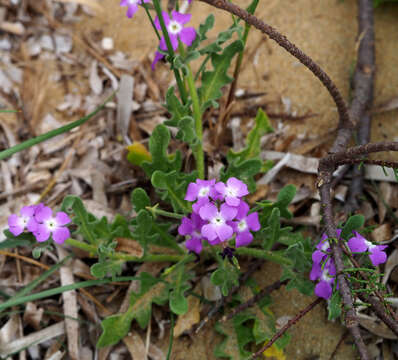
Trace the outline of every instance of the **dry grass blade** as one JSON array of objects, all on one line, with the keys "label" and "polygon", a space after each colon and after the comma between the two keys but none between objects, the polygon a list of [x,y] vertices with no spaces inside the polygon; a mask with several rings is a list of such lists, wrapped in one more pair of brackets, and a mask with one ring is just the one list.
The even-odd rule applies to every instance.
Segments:
[{"label": "dry grass blade", "polygon": [[[72,291],[67,291],[62,294],[63,300],[63,307],[65,318],[65,323],[66,333],[68,340],[68,347],[69,355],[71,360],[80,360],[79,351],[79,323],[73,319],[78,318],[78,312],[76,292],[75,290]],[[60,277],[62,286],[73,284],[74,282],[73,272],[71,268],[67,266],[65,266],[60,269]],[[60,260],[64,259],[68,255],[65,249],[57,245],[57,250]]]},{"label": "dry grass blade", "polygon": [[97,11],[102,12],[104,11],[103,7],[95,0],[52,0],[56,2],[67,3],[73,3],[82,5],[87,6]]},{"label": "dry grass blade", "polygon": [[2,344],[0,347],[0,355],[2,358],[7,357],[11,354],[15,353],[33,344],[39,344],[64,334],[65,332],[65,327],[64,320],[60,322],[55,324],[44,329],[18,339],[8,343]]}]

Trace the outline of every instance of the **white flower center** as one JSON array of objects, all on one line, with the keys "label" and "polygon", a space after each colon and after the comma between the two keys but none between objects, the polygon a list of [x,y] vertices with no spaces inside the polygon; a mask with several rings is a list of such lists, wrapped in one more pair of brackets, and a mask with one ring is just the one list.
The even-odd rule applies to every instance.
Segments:
[{"label": "white flower center", "polygon": [[21,220],[21,224],[22,226],[26,226],[29,220],[29,217],[22,217]]},{"label": "white flower center", "polygon": [[54,220],[55,219],[50,219],[45,222],[45,223],[48,229],[50,230],[54,230],[56,228],[56,224]]},{"label": "white flower center", "polygon": [[368,248],[369,251],[375,247],[377,246],[375,245],[370,242],[366,240],[365,239],[365,243]]},{"label": "white flower center", "polygon": [[228,187],[227,186],[226,191],[227,196],[232,197],[236,197],[237,195],[237,189],[232,187]]},{"label": "white flower center", "polygon": [[139,1],[140,0],[128,0],[128,4],[131,5],[137,4]]},{"label": "white flower center", "polygon": [[213,218],[211,222],[213,222],[211,223],[217,226],[220,226],[225,224],[225,220],[219,215],[217,215],[217,216]]},{"label": "white flower center", "polygon": [[241,230],[241,232],[247,229],[247,227],[248,227],[246,222],[244,219],[242,220],[238,223],[238,228],[240,232]]},{"label": "white flower center", "polygon": [[202,187],[199,191],[198,195],[199,197],[203,197],[207,196],[210,190],[209,187]]},{"label": "white flower center", "polygon": [[321,251],[325,252],[329,249],[330,245],[328,241],[324,241],[326,242],[322,245],[321,250]]},{"label": "white flower center", "polygon": [[170,21],[168,28],[169,32],[169,33],[174,34],[178,34],[182,29],[182,28],[181,24],[174,20]]},{"label": "white flower center", "polygon": [[332,278],[328,273],[328,270],[325,270],[322,272],[321,279],[322,280],[329,282],[333,279]]}]

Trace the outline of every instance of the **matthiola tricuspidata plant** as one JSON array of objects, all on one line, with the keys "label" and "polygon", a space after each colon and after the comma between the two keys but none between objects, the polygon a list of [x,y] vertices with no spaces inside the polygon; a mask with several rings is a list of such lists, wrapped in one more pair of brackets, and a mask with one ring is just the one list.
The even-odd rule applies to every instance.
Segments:
[{"label": "matthiola tricuspidata plant", "polygon": [[[213,127],[217,120],[208,109],[217,107],[226,90],[234,94],[235,84],[229,74],[239,72],[250,28],[234,18],[229,28],[210,37],[216,40],[210,42],[207,36],[214,24],[215,18],[212,14],[197,28],[190,26],[192,15],[182,11],[181,1],[175,1],[175,8],[168,12],[159,0],[121,0],[120,5],[127,8],[127,17],[147,16],[153,28],[157,45],[153,50],[152,71],[163,71],[169,68],[174,73],[175,85],[168,88],[164,105],[168,112],[168,119],[153,130],[148,142],[149,150],[142,144],[134,143],[128,147],[128,161],[141,168],[148,178],[144,188],[136,187],[131,194],[132,212],[124,216],[118,214],[111,220],[105,217],[98,218],[87,210],[79,197],[70,195],[64,197],[59,213],[42,204],[26,206],[9,217],[4,246],[31,245],[35,256],[39,257],[43,249],[51,250],[51,241],[84,250],[90,258],[92,276],[107,282],[113,280],[126,281],[126,277],[119,277],[126,268],[125,263],[161,262],[165,264],[161,275],[157,276],[144,272],[132,278],[140,283],[140,290],[131,294],[129,308],[124,312],[104,318],[101,324],[103,331],[98,340],[98,347],[116,344],[128,334],[134,320],[142,328],[148,327],[153,303],[178,316],[185,314],[189,309],[188,296],[203,299],[194,283],[202,276],[208,273],[213,287],[225,297],[239,285],[245,287],[249,295],[257,295],[258,287],[253,278],[241,284],[251,259],[257,258],[277,264],[282,270],[281,282],[289,289],[295,288],[305,295],[315,295],[329,300],[329,318],[340,316],[340,301],[336,270],[331,249],[332,241],[343,241],[347,252],[344,259],[353,295],[369,286],[381,286],[375,268],[386,261],[385,246],[373,244],[362,235],[364,220],[360,215],[351,216],[338,233],[339,239],[329,239],[325,234],[317,245],[292,227],[281,225],[293,217],[290,206],[297,190],[291,185],[283,187],[272,201],[260,198],[256,190],[256,180],[273,166],[272,162],[262,161],[260,145],[262,136],[273,131],[267,115],[259,108],[244,147],[238,151],[229,150],[216,156],[224,163],[216,178],[206,179],[209,168],[204,152],[203,124],[204,120]],[[256,302],[256,309],[235,315],[229,324],[219,322],[215,329],[228,338],[215,349],[216,356],[224,357],[231,330],[234,343],[244,344],[238,349],[242,360],[251,354],[245,348],[248,343],[259,344],[273,337],[276,331],[275,321],[267,301]],[[354,260],[371,273],[369,285],[356,281],[358,274],[353,265]],[[130,241],[136,250],[134,254],[123,252],[120,241]],[[253,0],[246,11],[255,13],[259,0]],[[226,96],[221,114],[228,113],[230,96]],[[203,271],[198,271],[198,262],[212,264]],[[287,342],[282,339],[274,345],[280,350]],[[218,131],[209,131],[209,136],[218,135]],[[81,125],[83,121],[77,120],[75,126]],[[242,301],[237,296],[233,302]],[[197,63],[191,69],[191,62]],[[52,135],[60,134],[58,129]]]}]

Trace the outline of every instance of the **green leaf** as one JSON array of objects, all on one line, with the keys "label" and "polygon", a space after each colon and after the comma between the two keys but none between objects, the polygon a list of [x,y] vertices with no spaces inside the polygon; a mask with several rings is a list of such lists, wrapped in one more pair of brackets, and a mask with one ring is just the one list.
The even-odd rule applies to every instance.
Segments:
[{"label": "green leaf", "polygon": [[231,77],[227,75],[230,64],[234,56],[243,49],[243,44],[241,40],[236,40],[224,49],[222,54],[213,53],[211,56],[211,60],[213,67],[213,71],[205,71],[202,76],[202,85],[199,89],[199,96],[201,107],[201,111],[204,112],[209,106],[217,106],[216,100],[218,100],[222,95],[221,89],[232,81]]},{"label": "green leaf", "polygon": [[238,33],[238,37],[241,38],[241,35],[243,30],[242,26],[234,24],[230,26],[230,28],[224,31],[219,33],[217,36],[216,41],[199,50],[200,54],[207,54],[211,55],[218,52],[222,51],[222,49],[221,45],[230,40],[232,36],[235,32]]},{"label": "green leaf", "polygon": [[152,276],[151,274],[143,272],[140,275],[139,279],[141,283],[140,292],[131,294],[130,303],[130,307],[126,313],[111,316],[103,320],[101,324],[103,331],[96,346],[101,347],[117,344],[119,341],[128,334],[133,320],[137,321],[141,328],[145,328],[150,320],[152,309],[152,303],[159,305],[164,305],[168,299],[169,285],[165,282]]},{"label": "green leaf", "polygon": [[190,47],[189,50],[194,50],[199,46],[202,41],[207,39],[207,35],[206,37],[207,32],[213,28],[215,20],[215,18],[213,14],[209,14],[211,15],[208,15],[205,21],[199,25],[198,32],[197,30],[197,35],[194,41]]},{"label": "green leaf", "polygon": [[255,14],[254,13],[259,3],[259,0],[253,0],[250,5],[246,8],[246,11],[251,14]]},{"label": "green leaf", "polygon": [[296,193],[296,188],[295,186],[290,184],[291,185],[286,185],[286,186],[282,188],[277,197],[277,201],[278,205],[286,207],[291,203]]},{"label": "green leaf", "polygon": [[106,318],[101,322],[101,326],[103,331],[97,343],[97,347],[100,348],[112,345],[118,343],[121,339],[127,335],[130,330],[132,319],[133,321],[133,315],[131,311],[130,311],[123,314],[119,314],[110,316]]},{"label": "green leaf", "polygon": [[136,142],[126,147],[127,151],[128,150],[127,160],[134,165],[139,166],[141,166],[144,161],[150,162],[152,159],[151,155],[143,144]]},{"label": "green leaf", "polygon": [[173,207],[174,211],[178,212],[182,211],[186,213],[191,212],[190,205],[184,200],[186,189],[189,183],[195,180],[197,176],[196,172],[189,174],[178,174],[175,170],[168,173],[161,171],[155,171],[151,178],[152,185],[159,190],[162,200],[168,201]]},{"label": "green leaf", "polygon": [[270,250],[275,243],[279,240],[280,234],[280,212],[279,208],[274,208],[271,214],[268,219],[268,225],[266,228],[261,231],[263,239],[263,248],[266,250]]},{"label": "green leaf", "polygon": [[358,214],[349,217],[344,226],[342,229],[341,237],[346,240],[353,236],[353,231],[358,230],[363,227],[364,223],[365,223],[365,219],[363,215]]},{"label": "green leaf", "polygon": [[3,231],[3,232],[5,236],[5,239],[0,242],[0,249],[13,248],[20,246],[30,246],[36,243],[36,239],[33,234],[29,232],[29,233],[25,232],[19,235],[20,236],[15,236],[7,229]]},{"label": "green leaf", "polygon": [[131,201],[134,209],[137,213],[141,210],[145,210],[147,208],[146,207],[150,206],[150,199],[146,192],[143,188],[136,188],[132,191],[131,196]]},{"label": "green leaf", "polygon": [[220,176],[221,181],[225,181],[231,177],[235,177],[241,180],[247,184],[249,192],[254,192],[256,188],[256,183],[253,177],[260,172],[262,165],[262,161],[258,159],[250,159],[242,162],[236,161],[238,160],[233,160],[229,165],[226,171],[222,170]]},{"label": "green leaf", "polygon": [[77,234],[78,232],[83,236],[85,240],[92,244],[97,244],[98,242],[97,238],[95,237],[95,233],[94,229],[98,227],[99,221],[95,217],[87,212],[82,201],[79,197],[71,195],[67,195],[64,199],[61,206],[61,210],[69,214],[73,214],[72,222],[78,226]]},{"label": "green leaf", "polygon": [[237,268],[231,264],[226,257],[221,263],[218,268],[211,276],[211,281],[214,285],[219,286],[223,295],[227,296],[230,290],[235,286],[239,285],[239,272]]},{"label": "green leaf", "polygon": [[109,275],[114,278],[116,276],[121,274],[122,272],[122,265],[124,264],[124,260],[111,260],[107,260],[102,262],[99,262],[95,264],[90,267],[90,271],[93,276],[97,278],[103,278]]},{"label": "green leaf", "polygon": [[152,162],[143,161],[142,166],[148,177],[151,177],[154,172],[158,170],[165,172],[169,172],[174,170],[179,171],[182,165],[182,159],[181,154],[178,150],[174,155],[170,156],[167,153],[167,149],[170,139],[170,133],[166,126],[160,123],[154,130],[149,140],[149,149],[152,156]]},{"label": "green leaf", "polygon": [[170,119],[165,121],[164,123],[169,126],[177,127],[181,119],[186,116],[190,115],[189,104],[183,105],[180,101],[175,94],[175,90],[174,85],[167,90],[166,96],[166,107],[168,111],[171,115]]},{"label": "green leaf", "polygon": [[144,250],[144,256],[146,252],[149,244],[157,242],[159,234],[153,232],[153,218],[147,210],[143,209],[139,211],[135,220],[135,226],[132,234],[134,239],[138,241]]},{"label": "green leaf", "polygon": [[255,118],[255,125],[253,129],[249,133],[246,140],[246,146],[242,151],[236,152],[230,150],[227,156],[229,163],[234,159],[238,159],[240,161],[256,158],[260,153],[260,141],[262,136],[267,133],[273,132],[273,129],[270,124],[267,116],[260,107]]},{"label": "green leaf", "polygon": [[179,122],[177,126],[178,128],[178,132],[176,136],[176,138],[180,140],[189,144],[192,149],[199,144],[199,140],[196,134],[195,123],[193,117],[189,116],[184,116]]},{"label": "green leaf", "polygon": [[238,314],[232,319],[226,322],[218,322],[215,327],[216,331],[224,335],[225,337],[224,341],[215,348],[214,355],[220,357],[236,360],[246,360],[250,358],[251,352],[247,351],[245,348],[248,344],[254,340],[251,328],[245,325],[244,323],[253,318],[252,315],[245,313]]},{"label": "green leaf", "polygon": [[330,300],[328,303],[328,320],[333,320],[339,318],[341,314],[341,305],[342,307],[341,300],[341,296],[339,292],[340,291],[334,291]]},{"label": "green leaf", "polygon": [[172,290],[170,294],[169,300],[170,308],[176,315],[181,315],[185,314],[188,310],[188,303],[185,292],[192,287],[188,281],[192,276],[189,273],[185,272],[185,268],[182,264],[177,270],[172,286]]}]

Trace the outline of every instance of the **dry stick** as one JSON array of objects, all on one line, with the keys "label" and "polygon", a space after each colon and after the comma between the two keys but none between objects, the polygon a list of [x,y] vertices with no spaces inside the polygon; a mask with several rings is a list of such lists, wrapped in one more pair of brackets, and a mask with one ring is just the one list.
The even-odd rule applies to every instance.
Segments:
[{"label": "dry stick", "polygon": [[339,348],[342,344],[348,335],[350,333],[346,330],[342,335],[340,338],[340,339],[331,355],[330,354],[329,360],[333,360],[333,359],[337,353],[337,352]]},{"label": "dry stick", "polygon": [[[268,25],[243,9],[225,0],[201,0],[201,1],[234,14],[243,20],[269,36],[313,72],[327,89],[335,102],[339,113],[339,118],[338,133],[331,152],[336,152],[344,150],[351,137],[352,131],[354,124],[350,119],[346,104],[336,86],[326,73],[309,57],[305,54],[284,36]],[[339,284],[344,304],[348,308],[346,322],[347,327],[353,336],[362,360],[368,360],[367,351],[359,330],[358,323],[354,309],[350,290],[343,274],[344,266],[342,258],[342,250],[336,242],[332,246],[333,255],[338,273]],[[327,225],[329,238],[337,238],[336,228],[333,217],[330,195],[330,184],[334,168],[334,164],[328,164],[329,166],[324,168],[318,184],[322,200],[322,204],[324,207],[328,206]]]},{"label": "dry stick", "polygon": [[398,162],[392,161],[376,160],[368,159],[364,159],[358,158],[360,159],[347,159],[337,163],[338,166],[345,164],[352,164],[350,165],[358,164],[377,165],[382,167],[386,167],[396,169],[398,168]]},{"label": "dry stick", "polygon": [[279,289],[282,286],[287,284],[289,280],[280,281],[278,280],[272,284],[267,286],[262,290],[247,301],[234,308],[229,314],[222,316],[224,317],[220,320],[223,322],[230,320],[233,317],[240,312],[241,312],[251,307],[263,298],[268,295],[274,291]]},{"label": "dry stick", "polygon": [[305,315],[310,311],[317,305],[323,301],[323,299],[322,298],[318,298],[310,304],[305,308],[298,313],[293,319],[289,320],[287,324],[279,330],[263,348],[257,352],[252,355],[251,359],[254,359],[261,355],[261,354],[273,345],[289,328],[295,324]]},{"label": "dry stick", "polygon": [[344,304],[346,308],[345,324],[351,333],[353,337],[359,353],[362,360],[366,360],[369,359],[366,348],[360,333],[359,324],[354,307],[353,301],[350,288],[343,272],[344,268],[341,239],[337,237],[337,229],[334,222],[332,204],[330,195],[332,175],[334,168],[333,164],[325,163],[324,159],[320,160],[319,172],[320,172],[318,185],[321,197],[321,204],[323,208],[325,222],[326,224],[326,233],[330,239],[339,239],[330,242],[333,257],[337,273],[337,278],[339,286],[339,290]]},{"label": "dry stick", "polygon": [[[354,124],[358,124],[357,135],[357,139],[359,146],[370,142],[371,116],[371,110],[373,102],[374,75],[375,71],[374,27],[373,10],[373,0],[358,0],[358,38],[359,44],[356,67],[353,82],[354,97],[350,107],[350,116]],[[359,208],[358,200],[363,195],[363,178],[364,172],[363,168],[354,167],[352,173],[352,180],[350,184],[348,198],[345,207],[345,213],[351,213]]]}]

